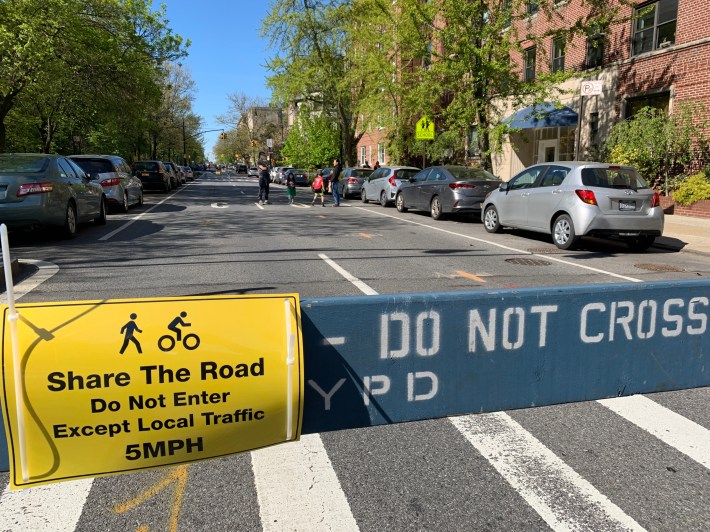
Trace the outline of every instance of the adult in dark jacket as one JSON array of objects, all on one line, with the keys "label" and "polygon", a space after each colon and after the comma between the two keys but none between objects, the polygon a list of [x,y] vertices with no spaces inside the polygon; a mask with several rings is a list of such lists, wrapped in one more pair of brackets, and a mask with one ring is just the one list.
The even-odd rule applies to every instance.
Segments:
[{"label": "adult in dark jacket", "polygon": [[339,179],[342,168],[340,163],[338,159],[335,158],[330,180],[331,184],[330,185],[333,197],[334,207],[338,207],[340,205],[339,188]]},{"label": "adult in dark jacket", "polygon": [[258,164],[259,174],[259,204],[261,205],[271,203],[268,201],[269,191],[269,186],[270,178],[267,164],[261,160]]}]

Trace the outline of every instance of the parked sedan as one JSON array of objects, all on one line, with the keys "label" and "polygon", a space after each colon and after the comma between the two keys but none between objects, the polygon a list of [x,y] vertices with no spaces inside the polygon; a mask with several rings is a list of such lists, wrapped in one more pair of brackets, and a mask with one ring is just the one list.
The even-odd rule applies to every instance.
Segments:
[{"label": "parked sedan", "polygon": [[378,201],[384,207],[394,202],[399,186],[404,183],[420,171],[420,169],[415,167],[395,166],[383,166],[372,172],[364,181],[361,190],[361,199],[365,204],[369,201]]},{"label": "parked sedan", "polygon": [[365,179],[372,174],[373,170],[368,168],[362,168],[348,167],[343,170],[340,176],[339,183],[339,192],[341,197],[345,198],[348,196],[360,196],[362,185]]},{"label": "parked sedan", "polygon": [[188,166],[181,166],[181,170],[182,169],[185,176],[186,181],[194,181],[194,173],[192,169]]},{"label": "parked sedan", "polygon": [[253,166],[249,168],[247,172],[248,177],[259,177],[259,169],[255,166]]},{"label": "parked sedan", "polygon": [[143,204],[143,186],[141,180],[132,174],[130,167],[123,158],[113,155],[74,155],[69,157],[92,179],[100,183],[103,188],[110,207],[118,208],[121,212],[128,212],[129,206]]},{"label": "parked sedan", "polygon": [[470,213],[479,214],[486,195],[500,185],[500,179],[483,169],[460,166],[437,166],[422,170],[405,183],[401,184],[395,199],[396,207],[399,212],[405,212],[409,209],[428,210],[434,220],[439,220],[447,214]]},{"label": "parked sedan", "polygon": [[64,236],[70,239],[76,235],[78,224],[92,220],[101,226],[106,223],[107,202],[103,187],[96,181],[90,180],[83,170],[68,158],[55,155],[39,154],[6,154],[0,154],[0,223],[6,224],[8,228],[30,228],[42,226],[52,226],[61,228]]},{"label": "parked sedan", "polygon": [[168,192],[173,189],[172,180],[172,172],[160,161],[138,161],[132,165],[133,172],[141,181],[145,190],[150,189]]},{"label": "parked sedan", "polygon": [[536,165],[526,169],[491,193],[484,202],[482,217],[485,229],[490,233],[498,232],[505,226],[550,234],[555,245],[562,249],[571,249],[584,236],[620,237],[634,250],[646,250],[663,231],[664,215],[658,195],[632,167],[592,162],[555,162]]}]

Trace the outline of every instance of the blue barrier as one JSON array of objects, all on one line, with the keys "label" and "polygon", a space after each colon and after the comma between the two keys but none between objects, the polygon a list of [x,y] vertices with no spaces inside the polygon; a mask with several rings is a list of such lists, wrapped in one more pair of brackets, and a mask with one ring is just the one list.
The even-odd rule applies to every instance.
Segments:
[{"label": "blue barrier", "polygon": [[304,433],[310,433],[433,418],[466,413],[486,412],[705,386],[710,384],[710,335],[706,334],[710,309],[710,281],[703,280],[448,293],[399,295],[305,300],[301,301],[305,360]]},{"label": "blue barrier", "polygon": [[[707,332],[710,309],[710,280],[703,280],[486,291],[306,299],[301,301],[305,374],[303,434],[482,412],[487,412],[697,387],[710,385],[710,376],[706,370],[710,349],[710,336]],[[8,470],[7,444],[3,430],[0,436],[0,470]]]}]

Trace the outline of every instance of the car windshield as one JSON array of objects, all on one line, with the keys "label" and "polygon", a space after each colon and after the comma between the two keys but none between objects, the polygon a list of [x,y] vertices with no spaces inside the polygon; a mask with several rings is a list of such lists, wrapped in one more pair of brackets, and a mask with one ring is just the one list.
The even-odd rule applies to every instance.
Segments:
[{"label": "car windshield", "polygon": [[103,159],[90,159],[78,158],[76,159],[72,159],[75,163],[87,173],[100,173],[113,172],[114,170],[112,165],[110,161]]},{"label": "car windshield", "polygon": [[417,174],[420,170],[416,169],[400,169],[395,171],[395,175],[394,173],[396,179],[402,179],[407,180]]},{"label": "car windshield", "polygon": [[49,158],[27,155],[0,154],[0,172],[9,173],[40,173],[45,171],[49,164]]},{"label": "car windshield", "polygon": [[134,166],[134,170],[154,171],[158,171],[158,163],[154,162],[137,162]]},{"label": "car windshield", "polygon": [[611,167],[607,168],[583,168],[581,173],[582,177],[582,182],[585,186],[618,189],[629,189],[636,190],[640,188],[648,188],[645,181],[635,170],[628,168]]},{"label": "car windshield", "polygon": [[500,181],[499,178],[487,171],[479,168],[457,167],[448,167],[449,172],[453,175],[456,180],[491,180]]}]

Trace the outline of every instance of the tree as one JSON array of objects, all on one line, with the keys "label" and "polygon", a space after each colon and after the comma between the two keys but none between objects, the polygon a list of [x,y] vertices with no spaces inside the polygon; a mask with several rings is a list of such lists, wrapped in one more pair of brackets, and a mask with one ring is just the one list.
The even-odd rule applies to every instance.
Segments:
[{"label": "tree", "polygon": [[[489,170],[492,166],[492,154],[500,150],[502,137],[510,130],[502,121],[505,102],[520,106],[559,99],[561,82],[578,74],[572,71],[537,75],[534,81],[525,81],[513,58],[520,57],[523,43],[530,45],[552,36],[562,39],[569,45],[574,35],[600,33],[619,17],[620,7],[628,2],[624,0],[584,0],[592,14],[573,20],[559,21],[554,0],[539,0],[540,15],[549,18],[551,30],[541,36],[527,31],[527,0],[470,1],[444,0],[423,3],[418,0],[398,0],[397,4],[382,0],[355,0],[358,29],[352,36],[361,36],[356,45],[360,49],[369,49],[369,78],[379,80],[380,86],[370,88],[368,97],[361,99],[357,112],[377,117],[391,126],[389,141],[403,157],[408,157],[414,144],[413,139],[415,121],[424,114],[436,122],[438,132],[448,131],[461,141],[469,136],[471,128],[475,128],[482,165]],[[463,157],[463,143],[444,148],[459,151],[458,157]],[[376,33],[381,30],[384,35],[377,40]],[[392,111],[387,114],[382,111],[389,106]],[[541,54],[545,46],[538,46]]]},{"label": "tree", "polygon": [[[42,150],[49,150],[57,133],[62,127],[70,137],[78,136],[70,125],[71,118],[82,114],[83,126],[87,127],[87,116],[106,118],[101,112],[111,108],[110,101],[126,104],[139,101],[129,95],[150,92],[144,84],[155,84],[154,71],[162,62],[184,56],[187,45],[168,28],[164,8],[154,12],[148,0],[6,0],[0,4],[0,151],[5,151],[7,142],[6,118],[24,94],[23,113],[35,109]],[[43,101],[37,101],[39,95]]]},{"label": "tree", "polygon": [[610,162],[635,166],[647,180],[649,185],[663,189],[667,195],[671,189],[671,177],[690,173],[709,156],[710,138],[705,132],[709,130],[706,109],[700,104],[685,101],[678,103],[672,114],[667,114],[665,110],[651,107],[645,107],[632,117],[615,124],[603,147],[603,156]]},{"label": "tree", "polygon": [[275,101],[282,105],[286,102],[307,102],[309,107],[337,125],[341,157],[347,165],[354,163],[356,146],[361,136],[358,116],[354,111],[356,104],[366,80],[362,79],[354,85],[348,75],[352,62],[348,54],[351,49],[346,30],[346,22],[350,17],[350,2],[343,0],[274,0],[268,15],[262,26],[262,33],[270,38],[271,48],[278,50],[277,54],[267,62],[267,67],[274,73],[268,79]]},{"label": "tree", "polygon": [[283,150],[283,154],[292,166],[307,168],[326,166],[338,156],[339,146],[338,130],[333,127],[332,122],[322,115],[314,114],[304,107],[301,111],[296,122],[289,132]]}]

